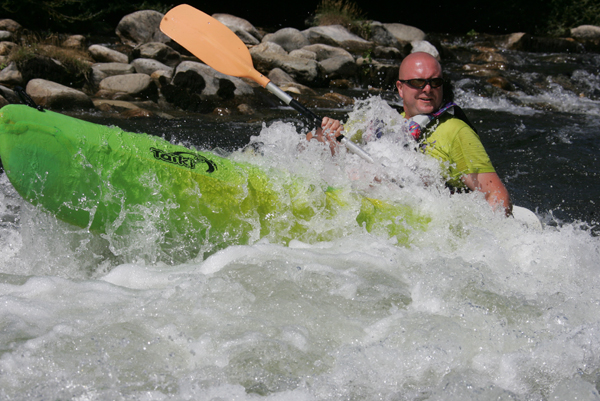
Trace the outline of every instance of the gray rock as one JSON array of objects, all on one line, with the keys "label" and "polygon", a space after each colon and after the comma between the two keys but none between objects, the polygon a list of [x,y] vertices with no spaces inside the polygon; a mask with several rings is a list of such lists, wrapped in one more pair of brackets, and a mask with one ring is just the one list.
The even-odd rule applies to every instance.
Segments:
[{"label": "gray rock", "polygon": [[327,26],[319,26],[310,28],[302,32],[307,39],[313,44],[320,43],[340,47],[354,54],[360,54],[368,50],[373,46],[371,42],[365,40],[349,31],[341,25],[331,25]]},{"label": "gray rock", "polygon": [[399,65],[395,63],[380,62],[376,60],[369,60],[361,57],[357,61],[357,65],[361,72],[362,73],[355,75],[363,86],[371,86],[380,88],[393,87],[398,77],[398,71]]},{"label": "gray rock", "polygon": [[202,96],[218,96],[220,90],[222,91],[224,86],[222,80],[230,81],[233,85],[233,95],[238,96],[254,95],[254,91],[252,87],[239,78],[228,76],[218,72],[205,64],[191,61],[184,61],[176,68],[173,79],[176,79],[177,74],[184,73],[187,71],[193,71],[198,74],[204,79],[206,86],[202,93]]},{"label": "gray rock", "polygon": [[308,59],[317,60],[317,55],[315,52],[307,50],[303,48],[304,49],[299,49],[291,51],[289,54],[290,57],[306,58]]},{"label": "gray rock", "polygon": [[174,70],[175,69],[170,69],[172,70],[158,70],[154,71],[151,75],[151,79],[156,83],[159,88],[163,86],[163,84],[166,84],[172,81]]},{"label": "gray rock", "polygon": [[404,53],[395,47],[376,46],[372,53],[372,57],[382,59],[391,59],[400,60],[405,57]]},{"label": "gray rock", "polygon": [[575,38],[584,39],[596,39],[600,38],[600,27],[591,25],[581,25],[570,30],[571,36]]},{"label": "gray rock", "polygon": [[152,42],[144,44],[135,47],[131,54],[133,59],[141,58],[152,59],[159,61],[164,64],[174,67],[180,62],[181,57],[179,53],[170,47],[163,43],[157,42]]},{"label": "gray rock", "polygon": [[15,21],[11,19],[1,19],[0,22],[0,30],[3,30],[8,31],[13,33],[17,33],[21,31],[22,30],[22,26],[18,23]]},{"label": "gray rock", "polygon": [[17,46],[17,44],[13,42],[7,41],[3,41],[1,42],[0,43],[0,55],[2,55],[4,56],[9,54],[13,48]]},{"label": "gray rock", "polygon": [[370,27],[371,31],[371,35],[370,40],[380,46],[389,47],[393,47],[399,49],[403,46],[399,39],[392,34],[385,26],[386,25],[376,21],[372,21]]},{"label": "gray rock", "polygon": [[71,35],[64,40],[62,44],[63,47],[71,48],[76,49],[84,49],[86,40],[84,36],[82,35]]},{"label": "gray rock", "polygon": [[225,25],[229,28],[234,32],[240,36],[239,32],[241,31],[246,33],[252,36],[256,40],[255,43],[248,43],[251,44],[258,44],[262,40],[262,36],[260,33],[251,23],[244,19],[228,14],[218,13],[211,16],[216,19]]},{"label": "gray rock", "polygon": [[95,85],[99,85],[102,80],[110,76],[122,75],[135,73],[136,71],[133,65],[128,64],[124,63],[116,63],[97,63],[92,66],[92,79]]},{"label": "gray rock", "polygon": [[319,63],[323,69],[325,78],[328,79],[349,78],[355,75],[357,71],[357,66],[354,59],[349,59],[345,57],[333,57],[320,61]]},{"label": "gray rock", "polygon": [[419,52],[423,52],[428,53],[434,57],[438,60],[440,60],[440,56],[438,51],[435,46],[434,46],[430,43],[428,41],[422,40],[418,40],[420,41],[415,41],[411,42],[411,44],[412,48],[411,53]]},{"label": "gray rock", "polygon": [[0,84],[9,86],[20,85],[23,83],[23,78],[21,73],[18,69],[16,63],[12,62],[6,67],[0,71]]},{"label": "gray rock", "polygon": [[10,41],[14,40],[14,36],[12,32],[8,31],[0,30],[0,41]]},{"label": "gray rock", "polygon": [[350,60],[354,60],[354,59],[351,53],[341,48],[329,45],[323,44],[315,44],[304,47],[302,50],[313,52],[317,55],[317,60],[319,61],[335,57],[341,57],[346,58]]},{"label": "gray rock", "polygon": [[325,78],[327,79],[350,78],[356,73],[357,67],[353,56],[347,51],[341,48],[336,47],[324,44],[315,44],[304,47],[302,50],[307,50],[315,53],[319,62]]},{"label": "gray rock", "polygon": [[136,72],[145,74],[150,75],[156,71],[161,70],[169,71],[173,72],[173,68],[166,65],[156,60],[152,59],[143,58],[139,58],[134,60],[131,64],[135,69]]},{"label": "gray rock", "polygon": [[165,16],[161,13],[153,10],[142,10],[127,15],[123,17],[117,26],[116,33],[122,41],[124,43],[133,47],[142,44],[152,42],[159,42],[166,43],[171,40],[159,30],[161,20]]},{"label": "gray rock", "polygon": [[122,53],[104,46],[95,44],[90,46],[88,50],[94,59],[99,62],[107,62],[128,63],[128,56]]},{"label": "gray rock", "polygon": [[258,71],[266,75],[274,68],[279,68],[283,70],[299,82],[305,84],[314,84],[320,77],[319,65],[315,60],[299,57],[290,57],[282,47],[272,42],[264,42],[250,50],[254,64]]},{"label": "gray rock", "polygon": [[294,79],[288,74],[286,72],[279,68],[275,68],[269,72],[268,77],[275,85],[280,86],[285,84],[296,83]]},{"label": "gray rock", "polygon": [[148,98],[156,95],[157,90],[156,85],[148,74],[135,73],[133,74],[111,76],[102,80],[99,85],[100,91],[116,94],[117,93],[121,93],[139,98]]},{"label": "gray rock", "polygon": [[93,108],[93,101],[83,92],[64,86],[54,82],[41,79],[31,79],[26,87],[26,92],[37,104],[48,108],[64,110],[78,108]]},{"label": "gray rock", "polygon": [[263,42],[271,42],[275,43],[279,45],[288,52],[310,45],[309,40],[298,30],[294,28],[284,28],[279,30],[272,34],[268,34],[263,37]]},{"label": "gray rock", "polygon": [[17,95],[13,90],[1,85],[0,86],[0,95],[11,103],[19,103],[19,99]]},{"label": "gray rock", "polygon": [[424,32],[418,28],[398,23],[385,23],[383,25],[391,35],[395,38],[400,42],[411,42],[416,41],[425,40],[426,36]]}]

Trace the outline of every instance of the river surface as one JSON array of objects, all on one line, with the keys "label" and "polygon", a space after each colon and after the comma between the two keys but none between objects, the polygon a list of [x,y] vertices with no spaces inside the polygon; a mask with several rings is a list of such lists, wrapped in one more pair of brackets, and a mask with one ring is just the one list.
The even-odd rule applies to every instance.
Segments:
[{"label": "river surface", "polygon": [[[233,152],[228,157],[310,180],[402,202],[431,220],[426,229],[411,231],[408,244],[355,226],[327,241],[295,240],[284,244],[275,237],[233,246],[173,264],[161,256],[161,233],[152,231],[152,225],[128,238],[94,234],[59,221],[18,197],[5,175],[0,175],[0,398],[4,400],[514,400],[600,400],[600,242],[597,223],[600,210],[600,56],[503,52],[508,61],[502,73],[515,84],[509,93],[485,84],[485,78],[465,74],[461,67],[468,59],[459,52],[470,43],[455,43],[460,58],[445,65],[455,85],[456,100],[474,122],[494,164],[516,204],[533,210],[545,225],[541,232],[493,212],[479,194],[448,195],[439,181],[439,165],[393,140],[384,139],[366,146],[382,164],[369,165],[353,155],[340,154],[334,158],[316,144],[306,145],[298,131],[306,130],[290,109],[267,110],[251,118],[221,118],[192,115],[171,120],[119,120],[88,113],[78,117],[131,131],[147,132],[200,148]],[[356,109],[317,110],[350,120],[349,131],[356,130],[367,117],[389,122],[393,128],[394,112],[383,100],[398,102],[392,92],[373,94],[363,90],[348,92],[358,100]],[[315,232],[327,231],[343,222],[315,218],[310,228]],[[256,152],[239,151],[251,141]]]}]

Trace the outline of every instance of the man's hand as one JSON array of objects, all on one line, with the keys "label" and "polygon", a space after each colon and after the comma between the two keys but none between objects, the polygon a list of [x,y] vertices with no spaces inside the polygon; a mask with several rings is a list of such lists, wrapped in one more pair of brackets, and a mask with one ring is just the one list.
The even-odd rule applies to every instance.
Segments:
[{"label": "man's hand", "polygon": [[335,154],[335,150],[339,144],[336,138],[341,135],[344,128],[340,121],[328,117],[324,117],[321,124],[321,128],[317,129],[315,134],[312,133],[314,132],[310,132],[306,135],[306,139],[310,141],[311,139],[315,138],[321,142],[328,142],[333,156]]},{"label": "man's hand", "polygon": [[478,173],[468,174],[462,177],[462,181],[472,190],[476,190],[483,193],[488,203],[492,206],[493,210],[504,209],[506,216],[512,215],[512,205],[509,194],[496,172],[492,173]]}]

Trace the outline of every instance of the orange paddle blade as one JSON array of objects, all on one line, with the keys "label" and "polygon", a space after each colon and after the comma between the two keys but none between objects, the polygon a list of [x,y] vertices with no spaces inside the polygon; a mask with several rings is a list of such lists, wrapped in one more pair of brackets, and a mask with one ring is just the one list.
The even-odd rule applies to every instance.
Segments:
[{"label": "orange paddle blade", "polygon": [[250,78],[264,87],[269,83],[269,79],[260,73],[254,68],[251,56],[246,46],[238,36],[222,23],[201,11],[189,5],[183,4],[169,10],[160,23],[160,30],[185,48],[209,66],[226,75]]}]

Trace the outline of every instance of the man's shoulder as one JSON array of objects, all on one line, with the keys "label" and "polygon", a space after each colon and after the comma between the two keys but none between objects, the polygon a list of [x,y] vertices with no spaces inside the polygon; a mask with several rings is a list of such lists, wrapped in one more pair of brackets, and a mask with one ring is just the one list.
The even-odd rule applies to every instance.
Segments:
[{"label": "man's shoulder", "polygon": [[445,115],[441,116],[439,120],[438,124],[434,124],[434,133],[454,136],[460,134],[471,134],[477,135],[473,129],[468,123],[461,119],[449,113],[445,113]]}]

